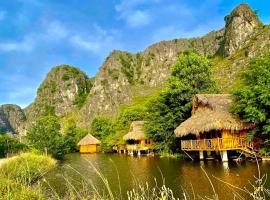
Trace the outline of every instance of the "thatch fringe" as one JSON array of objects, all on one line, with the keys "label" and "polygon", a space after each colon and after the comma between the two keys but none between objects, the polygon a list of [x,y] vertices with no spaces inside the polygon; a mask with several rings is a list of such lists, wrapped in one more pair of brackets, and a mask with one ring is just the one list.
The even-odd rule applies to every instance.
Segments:
[{"label": "thatch fringe", "polygon": [[87,135],[79,141],[78,145],[81,146],[95,144],[99,144],[102,142],[100,141],[96,138],[90,134]]}]

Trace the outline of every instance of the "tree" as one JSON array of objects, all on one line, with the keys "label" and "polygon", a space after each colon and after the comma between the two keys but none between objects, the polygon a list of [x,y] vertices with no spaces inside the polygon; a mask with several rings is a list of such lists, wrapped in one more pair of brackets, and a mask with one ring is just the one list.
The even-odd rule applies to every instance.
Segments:
[{"label": "tree", "polygon": [[58,159],[61,159],[64,155],[66,151],[64,147],[64,142],[63,138],[60,133],[60,127],[61,129],[59,122],[58,117],[57,117],[53,115],[49,115],[45,116],[42,116],[38,119],[36,123],[32,128],[27,134],[27,138],[29,142],[30,145],[34,148],[41,151],[42,152],[50,154],[54,157]]},{"label": "tree", "polygon": [[109,117],[101,116],[97,116],[93,121],[91,125],[90,131],[92,135],[96,137],[102,141],[101,146],[102,150],[106,150],[104,151],[110,150],[113,145],[110,141],[112,140],[108,139],[109,136],[114,134],[115,132],[112,121]]},{"label": "tree", "polygon": [[140,121],[145,119],[146,117],[146,108],[145,106],[137,105],[134,105],[127,107],[121,110],[116,120],[116,129],[119,130],[128,130],[132,121]]},{"label": "tree", "polygon": [[148,107],[148,119],[145,128],[147,133],[157,144],[157,146],[160,150],[169,152],[176,149],[174,131],[177,126],[191,115],[192,101],[195,94],[200,93],[212,93],[217,91],[214,81],[211,78],[211,62],[204,56],[188,51],[180,54],[176,62],[172,67],[171,76],[169,79],[166,87],[159,97],[152,101]]},{"label": "tree", "polygon": [[87,135],[87,131],[84,130],[78,127],[77,126],[75,121],[73,118],[69,118],[66,123],[66,125],[64,129],[64,144],[66,152],[64,153],[70,153],[74,152],[78,150],[78,146],[77,145],[80,140],[86,135]]},{"label": "tree", "polygon": [[258,136],[265,139],[265,143],[269,146],[270,142],[270,106],[270,53],[267,53],[263,56],[254,58],[250,60],[248,68],[243,74],[242,79],[242,85],[234,93],[234,97],[235,103],[233,107],[233,113],[244,120],[244,121],[256,124],[256,127],[254,137]]}]

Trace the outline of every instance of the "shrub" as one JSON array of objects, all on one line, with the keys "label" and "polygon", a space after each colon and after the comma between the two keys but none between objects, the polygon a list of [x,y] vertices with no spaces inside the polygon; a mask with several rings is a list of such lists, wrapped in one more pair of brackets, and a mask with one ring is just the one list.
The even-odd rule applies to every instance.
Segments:
[{"label": "shrub", "polygon": [[0,157],[5,157],[7,153],[16,153],[23,150],[27,149],[27,146],[25,144],[21,143],[15,138],[10,137],[7,135],[0,135]]}]

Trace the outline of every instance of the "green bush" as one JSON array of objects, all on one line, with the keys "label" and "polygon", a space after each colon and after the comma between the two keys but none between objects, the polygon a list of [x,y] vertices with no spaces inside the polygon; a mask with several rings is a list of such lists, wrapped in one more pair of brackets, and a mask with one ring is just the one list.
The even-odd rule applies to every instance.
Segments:
[{"label": "green bush", "polygon": [[70,75],[68,73],[64,73],[62,76],[62,80],[65,81],[69,80],[70,79]]},{"label": "green bush", "polygon": [[10,137],[11,136],[5,135],[0,135],[0,157],[4,157],[8,154],[6,153],[16,153],[20,151],[26,150],[28,146],[18,141],[18,139]]},{"label": "green bush", "polygon": [[49,171],[56,167],[56,161],[50,157],[46,156],[38,155],[31,153],[24,153],[15,157],[11,158],[2,164],[0,168],[0,177],[14,180],[19,183],[26,185],[31,185],[41,178]]}]

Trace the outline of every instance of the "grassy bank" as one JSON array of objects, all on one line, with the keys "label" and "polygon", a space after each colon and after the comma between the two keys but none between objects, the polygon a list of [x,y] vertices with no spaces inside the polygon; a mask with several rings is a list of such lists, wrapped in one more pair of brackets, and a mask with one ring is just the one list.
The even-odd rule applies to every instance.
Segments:
[{"label": "grassy bank", "polygon": [[46,199],[44,194],[40,186],[40,182],[41,180],[47,172],[55,168],[56,164],[55,160],[47,156],[38,155],[31,153],[24,153],[15,157],[7,159],[1,164],[0,169],[0,192],[1,196],[0,199],[29,200],[36,200]]}]

